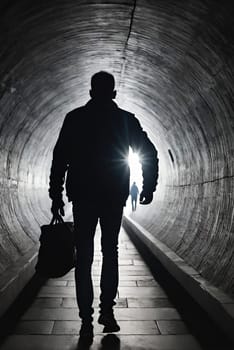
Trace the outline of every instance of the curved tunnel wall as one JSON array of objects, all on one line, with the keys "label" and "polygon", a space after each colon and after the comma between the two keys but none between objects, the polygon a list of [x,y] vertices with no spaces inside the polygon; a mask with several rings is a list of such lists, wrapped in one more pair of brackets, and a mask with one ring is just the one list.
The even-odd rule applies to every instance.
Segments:
[{"label": "curved tunnel wall", "polygon": [[[50,203],[47,195],[48,175],[53,147],[64,117],[69,110],[87,102],[91,75],[102,68],[115,74],[118,92],[117,101],[121,107],[134,111],[159,151],[160,165],[160,181],[153,205],[138,209],[133,218],[168,245],[212,282],[229,293],[234,294],[233,182],[234,86],[233,76],[234,68],[234,26],[232,6],[225,0],[220,5],[218,1],[142,1],[56,1],[41,1],[1,2],[0,72],[0,182],[1,189],[0,224],[0,277],[38,242],[39,225],[48,221]],[[168,149],[170,149],[174,162],[169,158]]]}]

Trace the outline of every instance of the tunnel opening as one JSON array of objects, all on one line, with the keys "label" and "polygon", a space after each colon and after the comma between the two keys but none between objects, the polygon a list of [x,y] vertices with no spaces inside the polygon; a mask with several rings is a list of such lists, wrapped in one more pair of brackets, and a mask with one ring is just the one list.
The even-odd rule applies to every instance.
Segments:
[{"label": "tunnel opening", "polygon": [[[19,290],[33,272],[33,267],[23,271],[26,261],[28,266],[34,261],[41,224],[48,222],[50,215],[50,202],[48,198],[48,177],[53,148],[65,114],[74,108],[88,102],[90,77],[98,70],[108,70],[116,76],[118,94],[116,101],[121,107],[136,114],[158,150],[160,157],[160,178],[154,202],[150,207],[142,208],[134,214],[134,220],[166,244],[209,281],[230,295],[234,296],[233,193],[233,134],[234,130],[233,113],[234,106],[233,61],[234,43],[233,8],[229,2],[208,1],[117,1],[107,3],[103,1],[54,1],[48,3],[26,0],[19,3],[12,1],[6,6],[2,2],[1,21],[0,88],[0,160],[1,164],[0,181],[2,191],[0,217],[0,276],[3,300],[7,300],[9,296],[4,286],[16,274],[22,277],[22,285],[18,284]],[[16,270],[15,266],[22,267],[22,275]]]}]

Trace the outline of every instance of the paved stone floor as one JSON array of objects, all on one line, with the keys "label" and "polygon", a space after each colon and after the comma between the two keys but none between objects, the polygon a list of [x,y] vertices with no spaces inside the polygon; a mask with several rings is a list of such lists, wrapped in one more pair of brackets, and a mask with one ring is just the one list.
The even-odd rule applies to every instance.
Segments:
[{"label": "paved stone floor", "polygon": [[[120,269],[120,279],[117,302],[115,309],[115,314],[121,328],[120,332],[110,335],[102,333],[103,327],[97,324],[100,270],[101,265],[100,242],[100,233],[98,228],[96,235],[95,246],[95,260],[93,266],[93,278],[95,289],[95,296],[94,305],[95,309],[94,326],[95,337],[92,345],[85,349],[96,350],[128,350],[132,349],[137,350],[143,349],[148,350],[198,350],[203,348],[189,330],[179,313],[169,300],[165,292],[155,279],[124,231],[121,228],[120,239],[119,259]],[[80,324],[75,298],[74,277],[74,270],[62,278],[49,280],[40,290],[30,308],[24,313],[11,334],[0,347],[1,350],[69,350],[82,349],[77,340]]]}]

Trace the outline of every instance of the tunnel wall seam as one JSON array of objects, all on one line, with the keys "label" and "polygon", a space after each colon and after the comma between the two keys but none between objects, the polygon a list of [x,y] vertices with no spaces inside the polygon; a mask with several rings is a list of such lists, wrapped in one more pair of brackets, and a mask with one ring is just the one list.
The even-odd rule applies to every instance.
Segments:
[{"label": "tunnel wall seam", "polygon": [[210,180],[205,181],[196,183],[192,183],[176,185],[166,185],[166,187],[182,187],[193,186],[197,186],[209,183],[213,183],[214,182],[223,180],[227,179],[234,178],[234,175],[225,175],[225,176],[218,178],[217,178]]}]

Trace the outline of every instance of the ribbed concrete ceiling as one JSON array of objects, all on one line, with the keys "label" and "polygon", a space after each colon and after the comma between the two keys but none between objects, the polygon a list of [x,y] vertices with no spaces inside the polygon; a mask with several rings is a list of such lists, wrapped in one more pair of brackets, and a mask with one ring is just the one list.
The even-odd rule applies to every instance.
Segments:
[{"label": "ribbed concrete ceiling", "polygon": [[[227,1],[172,0],[102,1],[36,1],[3,1],[0,5],[0,48],[0,159],[1,209],[0,272],[4,272],[17,259],[30,249],[38,239],[38,225],[49,219],[48,209],[50,204],[47,197],[48,174],[53,147],[65,115],[69,110],[86,102],[89,97],[89,84],[91,75],[101,69],[112,72],[116,78],[119,105],[134,112],[159,150],[160,164],[160,183],[153,205],[137,211],[135,218],[146,228],[155,234],[210,280],[230,293],[234,292],[233,181],[234,80],[234,26],[233,5]],[[171,150],[173,163],[167,149]]]}]

